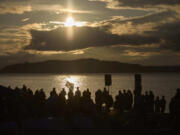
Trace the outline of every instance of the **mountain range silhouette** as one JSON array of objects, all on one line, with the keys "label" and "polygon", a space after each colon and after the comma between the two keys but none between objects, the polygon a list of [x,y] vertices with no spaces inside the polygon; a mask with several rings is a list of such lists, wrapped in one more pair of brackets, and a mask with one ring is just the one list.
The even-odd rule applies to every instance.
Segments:
[{"label": "mountain range silhouette", "polygon": [[0,73],[124,73],[151,72],[180,72],[180,66],[145,66],[137,64],[121,63],[122,62],[112,61],[105,61],[94,59],[80,59],[76,60],[51,60],[47,61],[30,63],[28,62],[10,65],[5,67],[0,70]]}]

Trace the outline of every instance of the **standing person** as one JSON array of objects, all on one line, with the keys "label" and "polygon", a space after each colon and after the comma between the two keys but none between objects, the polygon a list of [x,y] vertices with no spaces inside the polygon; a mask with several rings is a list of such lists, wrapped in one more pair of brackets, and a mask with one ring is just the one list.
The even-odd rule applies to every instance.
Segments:
[{"label": "standing person", "polygon": [[91,91],[90,93],[89,88],[87,88],[86,92],[88,100],[89,99],[91,98]]},{"label": "standing person", "polygon": [[95,103],[98,111],[101,111],[102,103],[103,102],[102,97],[102,93],[101,89],[98,89],[95,93]]},{"label": "standing person", "polygon": [[60,93],[62,97],[65,97],[66,96],[66,92],[64,88],[63,88],[61,92]]},{"label": "standing person", "polygon": [[130,90],[127,91],[128,95],[128,110],[131,110],[132,108],[133,100],[133,96]]},{"label": "standing person", "polygon": [[73,100],[74,96],[73,90],[71,89],[69,89],[68,96],[68,100],[71,102]]},{"label": "standing person", "polygon": [[154,112],[154,95],[152,91],[150,91],[149,94],[149,110],[151,113]]},{"label": "standing person", "polygon": [[165,96],[162,96],[162,99],[160,101],[160,105],[161,113],[164,113],[165,111],[166,103]]},{"label": "standing person", "polygon": [[155,113],[160,113],[160,100],[158,95],[155,101]]},{"label": "standing person", "polygon": [[81,90],[80,92],[79,87],[77,87],[77,89],[75,93],[75,97],[80,98],[81,96]]}]

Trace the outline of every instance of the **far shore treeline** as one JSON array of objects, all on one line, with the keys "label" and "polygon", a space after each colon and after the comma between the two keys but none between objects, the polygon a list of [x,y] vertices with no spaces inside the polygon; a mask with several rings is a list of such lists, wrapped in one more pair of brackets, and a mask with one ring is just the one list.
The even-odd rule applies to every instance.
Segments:
[{"label": "far shore treeline", "polygon": [[10,65],[5,67],[0,70],[0,73],[128,73],[147,72],[180,72],[180,66],[145,66],[137,64],[119,63],[121,62],[111,61],[103,61],[95,59],[79,59],[77,60],[53,60],[41,62],[31,63],[27,62],[18,64]]}]

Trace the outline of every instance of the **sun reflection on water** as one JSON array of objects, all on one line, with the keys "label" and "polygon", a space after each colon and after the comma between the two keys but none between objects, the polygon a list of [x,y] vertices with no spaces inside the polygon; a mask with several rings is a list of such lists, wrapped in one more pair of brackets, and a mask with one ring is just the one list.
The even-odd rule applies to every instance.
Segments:
[{"label": "sun reflection on water", "polygon": [[87,82],[88,84],[86,75],[57,75],[55,79],[54,79],[56,83],[57,88],[57,92],[60,93],[63,88],[65,89],[67,95],[68,93],[70,88],[72,88],[73,92],[75,93],[77,89],[78,86],[80,88],[78,89],[82,92],[88,88],[87,85],[88,87]]},{"label": "sun reflection on water", "polygon": [[[69,85],[74,85],[72,86],[73,87],[73,91],[75,92],[77,87],[79,87],[79,83],[80,83],[80,78],[76,76],[71,76],[64,79],[65,82],[65,85],[67,88],[70,88],[70,86]],[[68,85],[68,84],[70,84]]]},{"label": "sun reflection on water", "polygon": [[[71,89],[72,89],[74,93],[76,93],[74,92],[78,89],[76,88],[82,86],[83,80],[82,76],[76,75],[58,75],[55,80],[56,80],[61,89],[64,88],[66,92],[67,95],[68,93],[70,88]],[[68,99],[68,98],[66,94],[66,99]],[[59,92],[61,91],[60,89]]]}]

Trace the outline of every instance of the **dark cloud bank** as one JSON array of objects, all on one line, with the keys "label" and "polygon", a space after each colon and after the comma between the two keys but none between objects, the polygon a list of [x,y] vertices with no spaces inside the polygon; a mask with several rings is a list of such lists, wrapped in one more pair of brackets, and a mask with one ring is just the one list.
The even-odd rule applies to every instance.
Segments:
[{"label": "dark cloud bank", "polygon": [[118,35],[107,32],[104,29],[95,27],[76,27],[72,28],[73,34],[72,40],[68,38],[68,29],[71,29],[69,28],[62,28],[64,27],[49,31],[43,31],[31,30],[31,34],[32,38],[30,45],[25,48],[25,49],[46,51],[50,50],[54,50],[69,51],[79,49],[84,49],[90,47],[113,46],[111,45],[142,45],[148,43],[148,44],[155,43],[159,42],[159,39],[153,36],[149,37],[140,35]]}]

